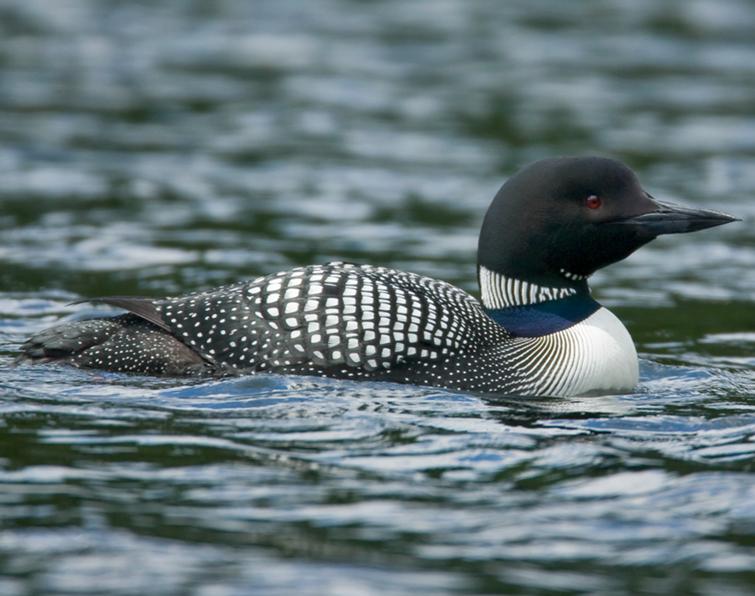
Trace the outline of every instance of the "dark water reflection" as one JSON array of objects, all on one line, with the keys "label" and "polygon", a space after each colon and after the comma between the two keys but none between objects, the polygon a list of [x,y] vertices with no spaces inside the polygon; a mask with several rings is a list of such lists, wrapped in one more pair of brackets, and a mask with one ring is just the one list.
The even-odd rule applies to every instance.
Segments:
[{"label": "dark water reflection", "polygon": [[[0,0],[0,594],[284,594],[539,593],[751,594],[755,582],[755,355],[755,245],[750,224],[755,214],[755,5],[745,0],[553,2],[432,1],[194,2],[75,1]],[[635,394],[574,399],[490,399],[401,386],[343,383],[269,376],[202,383],[91,373],[51,367],[8,367],[18,344],[30,333],[63,318],[92,315],[90,306],[65,307],[80,296],[123,294],[165,295],[334,258],[391,265],[443,278],[474,291],[475,238],[484,209],[501,182],[518,165],[544,156],[598,151],[630,161],[654,196],[728,210],[746,221],[702,234],[663,239],[593,279],[597,295],[627,323],[642,356],[642,383]]]}]

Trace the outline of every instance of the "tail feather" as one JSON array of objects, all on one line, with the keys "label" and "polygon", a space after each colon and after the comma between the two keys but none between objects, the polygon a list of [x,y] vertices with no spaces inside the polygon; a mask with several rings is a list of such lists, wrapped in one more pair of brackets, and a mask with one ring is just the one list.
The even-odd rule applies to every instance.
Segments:
[{"label": "tail feather", "polygon": [[22,358],[33,360],[52,360],[67,359],[80,353],[107,340],[120,330],[121,326],[112,319],[94,319],[63,324],[46,329],[36,334],[30,338],[21,346]]},{"label": "tail feather", "polygon": [[81,368],[95,368],[117,372],[135,372],[159,375],[190,375],[211,373],[213,367],[196,352],[164,330],[136,315],[128,314],[110,318],[87,320],[67,323],[46,329],[27,340],[21,347],[21,354],[16,362],[64,362]]}]

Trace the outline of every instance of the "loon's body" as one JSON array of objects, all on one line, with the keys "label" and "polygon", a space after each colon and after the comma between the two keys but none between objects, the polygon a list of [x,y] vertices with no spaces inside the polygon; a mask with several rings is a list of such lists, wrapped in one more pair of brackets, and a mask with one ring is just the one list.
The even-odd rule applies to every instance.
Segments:
[{"label": "loon's body", "polygon": [[728,222],[734,218],[714,212],[680,208],[658,203],[642,191],[631,170],[616,161],[600,158],[567,158],[537,162],[510,179],[499,191],[483,223],[478,254],[481,301],[446,282],[387,268],[338,262],[293,269],[246,282],[175,298],[161,299],[114,297],[94,300],[125,309],[128,315],[63,324],[35,335],[21,347],[25,360],[62,361],[85,368],[164,375],[206,375],[265,372],[401,382],[483,393],[565,396],[630,390],[638,381],[637,355],[631,337],[619,319],[591,298],[586,280],[594,270],[623,258],[661,233],[685,232]]}]

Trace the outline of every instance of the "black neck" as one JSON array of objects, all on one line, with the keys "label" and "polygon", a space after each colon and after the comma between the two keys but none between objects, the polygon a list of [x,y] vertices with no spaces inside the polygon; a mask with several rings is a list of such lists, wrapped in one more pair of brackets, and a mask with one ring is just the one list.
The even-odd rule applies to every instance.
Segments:
[{"label": "black neck", "polygon": [[516,337],[539,337],[567,329],[583,321],[598,310],[602,306],[588,295],[582,294],[577,294],[570,297],[534,304],[496,309],[486,309],[487,314],[497,323],[507,330],[510,334]]}]

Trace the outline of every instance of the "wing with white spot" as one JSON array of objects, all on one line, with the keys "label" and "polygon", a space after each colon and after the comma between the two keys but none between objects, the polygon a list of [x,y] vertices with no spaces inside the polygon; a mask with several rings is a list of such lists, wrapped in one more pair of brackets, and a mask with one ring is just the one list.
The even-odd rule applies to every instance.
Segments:
[{"label": "wing with white spot", "polygon": [[158,306],[166,323],[174,334],[211,361],[238,369],[275,370],[305,374],[337,369],[367,372],[384,371],[410,361],[443,359],[463,350],[470,341],[485,341],[484,334],[495,327],[474,298],[449,284],[417,275],[384,268],[338,263],[298,268],[257,279],[251,282],[160,302]]}]

